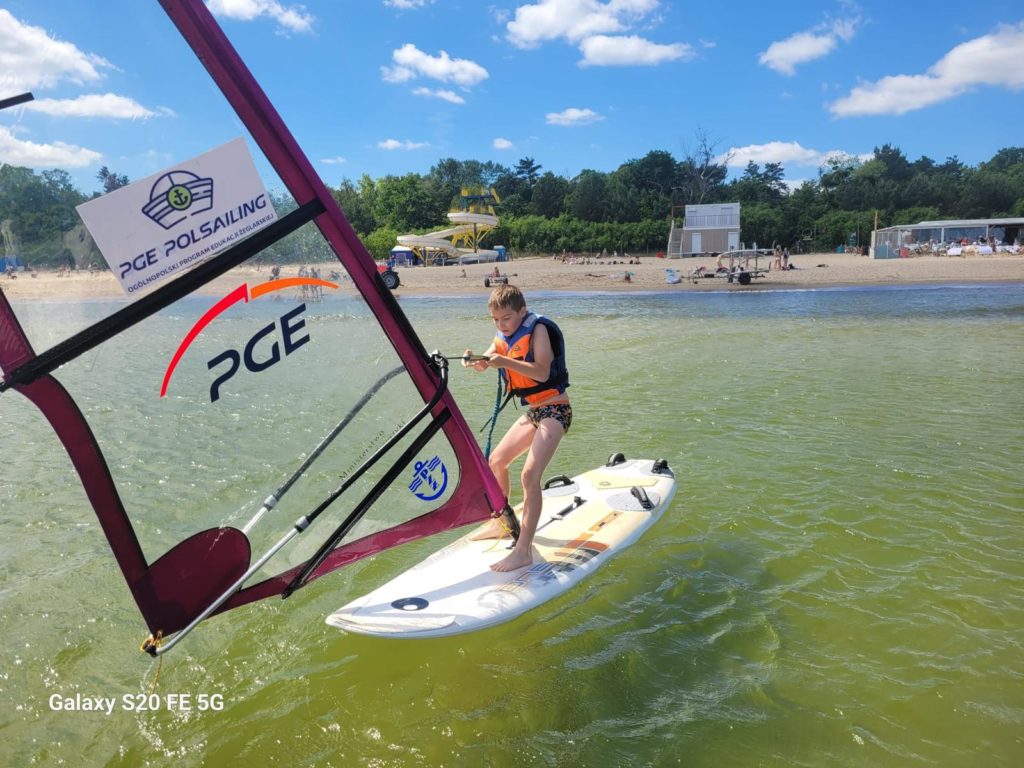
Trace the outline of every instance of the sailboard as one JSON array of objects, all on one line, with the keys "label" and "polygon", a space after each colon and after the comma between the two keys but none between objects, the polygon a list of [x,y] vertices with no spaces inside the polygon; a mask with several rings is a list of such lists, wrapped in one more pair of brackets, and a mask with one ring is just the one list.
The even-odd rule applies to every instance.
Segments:
[{"label": "sailboard", "polygon": [[631,544],[660,519],[672,501],[676,487],[674,473],[664,460],[628,459],[617,453],[604,465],[572,478],[558,476],[545,483],[542,508],[533,544],[534,560],[531,566],[507,572],[495,572],[488,566],[506,556],[508,539],[478,539],[481,529],[472,531],[370,593],[352,601],[327,617],[327,624],[351,633],[402,639],[440,637],[479,630],[507,622],[567,592]]},{"label": "sailboard", "polygon": [[[504,497],[447,385],[447,360],[425,347],[335,200],[202,0],[159,0],[167,18],[161,23],[138,4],[125,12],[140,15],[136,27],[153,35],[152,60],[173,63],[173,76],[195,84],[188,102],[167,105],[176,130],[191,131],[198,153],[81,206],[73,230],[84,243],[86,226],[127,294],[121,302],[92,302],[77,308],[23,304],[0,293],[0,394],[19,393],[47,419],[68,458],[150,635],[143,649],[158,656],[211,616],[271,597],[286,597],[332,571],[399,544],[485,519],[505,506]],[[293,254],[333,261],[338,278],[270,274],[271,264]],[[167,126],[134,121],[131,130],[151,130],[154,147]],[[3,439],[9,449],[19,438],[12,432]]]}]

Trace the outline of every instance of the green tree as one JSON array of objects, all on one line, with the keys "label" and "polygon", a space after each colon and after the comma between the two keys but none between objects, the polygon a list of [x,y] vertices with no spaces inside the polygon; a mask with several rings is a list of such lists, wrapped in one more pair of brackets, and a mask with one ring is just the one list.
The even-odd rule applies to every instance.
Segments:
[{"label": "green tree", "polygon": [[1019,196],[1016,191],[1010,174],[989,168],[983,167],[968,173],[968,181],[958,202],[957,206],[964,218],[979,218],[1007,215]]},{"label": "green tree", "polygon": [[[73,185],[70,175],[63,169],[46,170],[37,175],[30,169],[0,164],[0,221],[4,222],[17,245],[18,255],[29,264],[54,266],[67,262],[63,238],[79,222],[75,207],[86,199]],[[87,251],[96,253],[90,239]]]},{"label": "green tree", "polygon": [[658,150],[650,152],[642,158],[629,160],[608,176],[610,198],[609,207],[613,218],[618,221],[637,221],[649,218],[661,218],[669,211],[673,189],[681,187],[683,183],[679,165],[669,152]]},{"label": "green tree", "polygon": [[783,179],[784,174],[781,165],[776,163],[768,163],[762,173],[759,165],[751,161],[747,165],[742,176],[731,184],[731,195],[733,199],[745,204],[752,204],[762,202],[776,202],[782,199],[786,191]]},{"label": "green tree", "polygon": [[619,222],[639,221],[640,217],[640,207],[642,191],[638,188],[627,185],[620,174],[615,172],[605,176],[604,209],[607,220]]},{"label": "green tree", "polygon": [[913,224],[924,221],[935,220],[939,218],[939,214],[936,208],[928,206],[916,206],[914,207],[893,211],[889,225],[904,224]]},{"label": "green tree", "polygon": [[606,174],[592,170],[583,170],[570,184],[570,191],[567,196],[566,202],[569,210],[574,217],[586,221],[605,221],[607,208],[606,192],[607,188]]},{"label": "green tree", "polygon": [[741,210],[742,241],[751,245],[756,242],[759,248],[764,247],[769,247],[777,243],[784,243],[788,244],[786,228],[782,209],[767,202],[760,202],[750,205],[743,206]]},{"label": "green tree", "polygon": [[489,161],[484,163],[476,160],[459,161],[453,158],[445,158],[432,167],[428,175],[428,180],[437,187],[440,195],[449,206],[456,202],[463,188],[491,188],[502,175],[512,175],[508,168]]},{"label": "green tree", "polygon": [[531,196],[528,190],[522,191],[517,190],[501,195],[501,211],[502,215],[516,216],[524,216],[530,214],[531,204]]},{"label": "green tree", "polygon": [[872,225],[870,212],[862,211],[830,210],[817,220],[817,246],[833,249],[839,246],[848,244],[852,233],[857,233],[858,239],[858,244],[863,244],[864,239],[869,235]]},{"label": "green tree", "polygon": [[837,197],[850,187],[854,172],[859,166],[859,161],[852,157],[843,155],[831,157],[819,171],[819,188],[825,198],[830,204],[834,204]]},{"label": "green tree", "polygon": [[667,198],[670,194],[673,187],[679,185],[682,181],[678,164],[669,152],[658,150],[650,152],[642,158],[630,160],[620,166],[614,173],[628,188],[640,190],[651,190],[659,193]]},{"label": "green tree", "polygon": [[349,179],[343,179],[337,188],[330,190],[332,195],[357,233],[361,234],[368,234],[376,228],[376,223],[370,203],[360,194],[360,190]]},{"label": "green tree", "polygon": [[908,181],[914,171],[905,155],[900,149],[889,144],[885,144],[880,148],[876,147],[874,151],[874,158],[883,164],[885,168],[885,178],[900,183]]},{"label": "green tree", "polygon": [[391,249],[395,246],[400,232],[390,227],[381,227],[366,235],[361,235],[360,238],[364,245],[374,258],[379,261],[383,261],[389,258]]},{"label": "green tree", "polygon": [[816,181],[806,181],[782,200],[783,219],[786,227],[780,241],[795,248],[798,242],[803,241],[809,248],[810,242],[805,238],[813,238],[816,232],[816,221],[828,209]]},{"label": "green tree", "polygon": [[443,222],[447,209],[447,205],[439,201],[435,188],[423,177],[413,172],[401,177],[386,176],[376,182],[372,213],[376,221],[394,229],[405,231],[434,227]]},{"label": "green tree", "polygon": [[451,157],[441,160],[430,169],[429,177],[436,187],[452,201],[459,194],[461,187],[465,183],[463,163]]},{"label": "green tree", "polygon": [[536,182],[542,166],[536,163],[533,158],[527,157],[523,157],[517,164],[515,171],[516,177],[526,182],[527,186],[531,188]]},{"label": "green tree", "polygon": [[97,174],[97,178],[101,183],[104,193],[109,193],[117,189],[127,185],[129,182],[127,175],[119,175],[104,165]]},{"label": "green tree", "polygon": [[941,215],[953,218],[957,216],[956,205],[962,194],[965,178],[966,168],[955,155],[947,158],[945,162],[936,166],[932,175],[934,183],[934,192]]},{"label": "green tree", "polygon": [[1010,147],[998,150],[991,160],[980,165],[980,167],[999,171],[1008,171],[1014,166],[1024,166],[1024,147]]},{"label": "green tree", "polygon": [[569,181],[548,171],[539,178],[532,191],[530,209],[532,213],[549,218],[556,218],[564,211],[565,198],[569,188]]}]

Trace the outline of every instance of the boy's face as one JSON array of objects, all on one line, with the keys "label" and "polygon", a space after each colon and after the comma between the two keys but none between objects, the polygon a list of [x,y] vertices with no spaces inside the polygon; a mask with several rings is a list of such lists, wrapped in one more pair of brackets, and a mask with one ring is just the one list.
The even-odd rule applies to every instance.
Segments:
[{"label": "boy's face", "polygon": [[502,307],[489,309],[490,314],[498,331],[507,336],[515,332],[519,327],[527,313],[527,309],[524,307],[518,310]]}]

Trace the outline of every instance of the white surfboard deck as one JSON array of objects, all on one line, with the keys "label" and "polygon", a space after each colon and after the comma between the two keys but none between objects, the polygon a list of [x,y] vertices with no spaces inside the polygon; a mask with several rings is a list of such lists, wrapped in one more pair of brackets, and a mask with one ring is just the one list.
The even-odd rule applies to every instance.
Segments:
[{"label": "white surfboard deck", "polygon": [[[595,469],[544,490],[544,503],[534,542],[534,564],[529,567],[499,574],[488,567],[509,554],[510,539],[472,541],[477,528],[374,591],[351,602],[327,617],[327,624],[349,632],[396,638],[440,637],[473,631],[506,622],[565,592],[633,542],[662,516],[674,496],[676,484],[671,468],[654,471],[654,460],[635,459]],[[641,488],[651,506],[647,510],[631,489]]]}]

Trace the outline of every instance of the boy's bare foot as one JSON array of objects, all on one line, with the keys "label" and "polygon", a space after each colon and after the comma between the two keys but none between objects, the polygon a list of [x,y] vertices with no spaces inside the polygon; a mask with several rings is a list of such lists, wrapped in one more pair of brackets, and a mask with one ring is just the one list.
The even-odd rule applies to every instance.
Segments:
[{"label": "boy's bare foot", "polygon": [[474,541],[478,540],[497,539],[505,538],[509,536],[508,532],[500,519],[492,519],[480,532],[473,534],[469,539]]},{"label": "boy's bare foot", "polygon": [[529,566],[533,564],[532,548],[522,553],[517,546],[507,557],[489,567],[494,571],[499,572],[507,572]]}]

